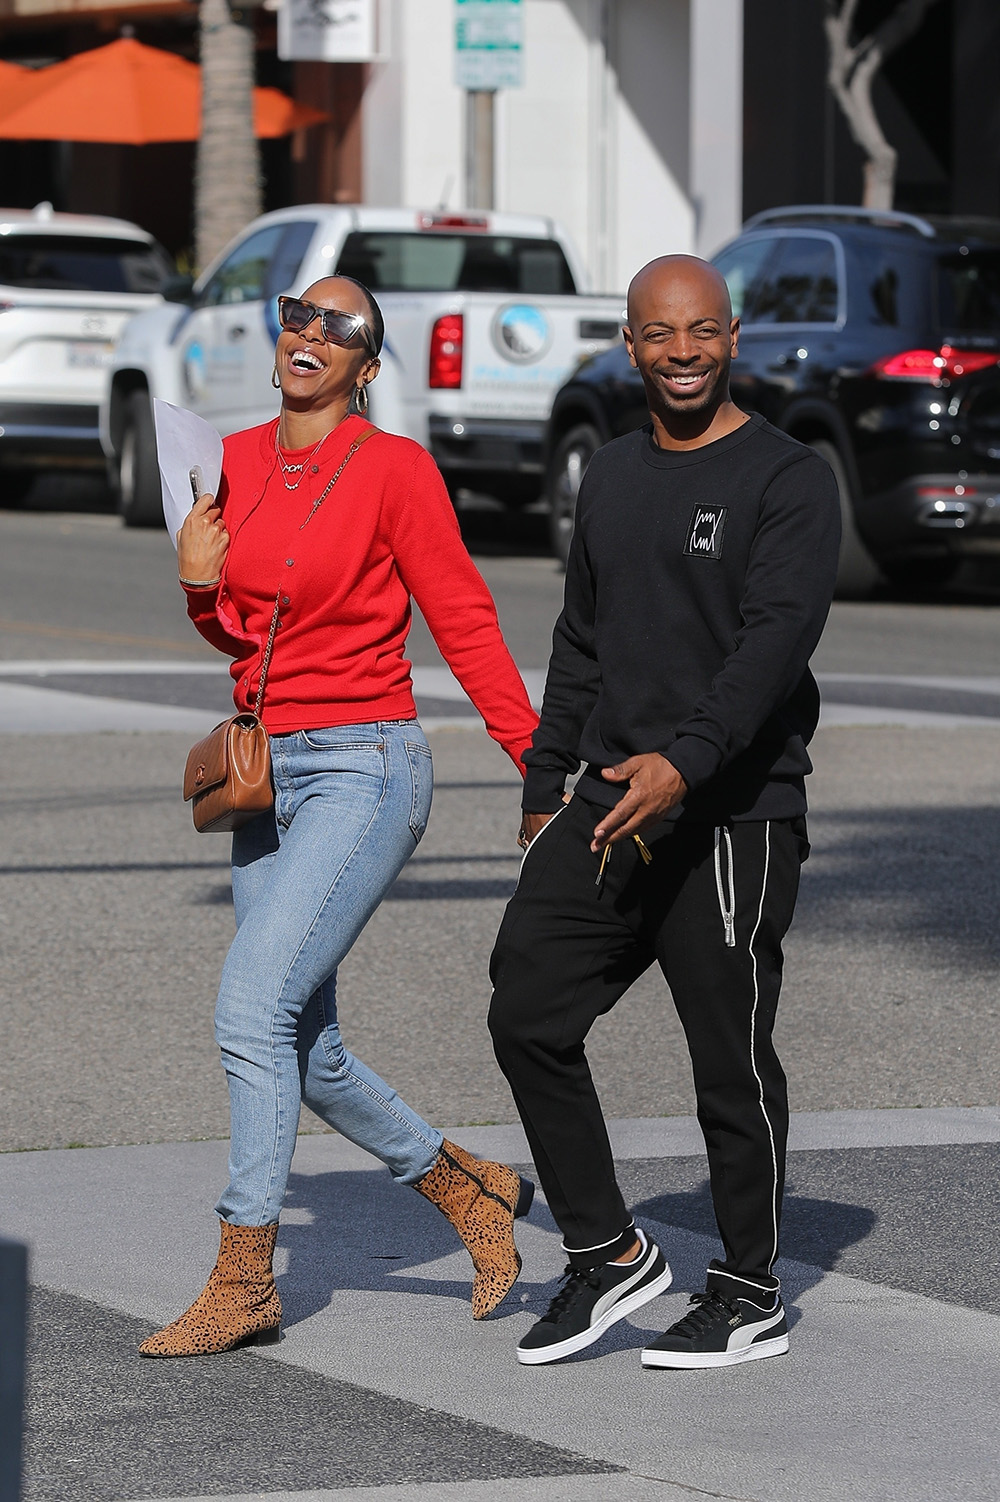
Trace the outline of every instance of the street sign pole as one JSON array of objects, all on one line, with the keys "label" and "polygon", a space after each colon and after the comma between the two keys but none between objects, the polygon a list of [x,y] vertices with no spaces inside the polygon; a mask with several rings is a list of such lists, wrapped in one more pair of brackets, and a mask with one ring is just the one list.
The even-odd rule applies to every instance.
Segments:
[{"label": "street sign pole", "polygon": [[521,87],[523,68],[523,0],[455,0],[455,82],[466,91],[465,126],[465,203],[468,208],[491,209],[495,207],[495,99],[499,88]]},{"label": "street sign pole", "polygon": [[466,95],[466,146],[465,159],[466,205],[471,208],[493,209],[495,205],[495,150],[494,141],[495,105],[495,90],[467,90]]}]

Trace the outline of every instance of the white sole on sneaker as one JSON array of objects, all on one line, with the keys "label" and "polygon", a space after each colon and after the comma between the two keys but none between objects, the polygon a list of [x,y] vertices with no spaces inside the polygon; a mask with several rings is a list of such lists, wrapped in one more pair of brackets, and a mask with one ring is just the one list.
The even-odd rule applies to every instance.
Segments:
[{"label": "white sole on sneaker", "polygon": [[585,1349],[599,1339],[614,1323],[643,1306],[668,1289],[672,1281],[672,1271],[667,1263],[663,1272],[651,1283],[627,1295],[615,1304],[592,1326],[585,1331],[558,1343],[543,1348],[523,1350],[517,1347],[518,1363],[530,1365],[547,1364]]},{"label": "white sole on sneaker", "polygon": [[790,1347],[787,1334],[729,1352],[692,1353],[688,1352],[670,1352],[647,1349],[642,1352],[641,1363],[644,1367],[679,1369],[701,1369],[726,1367],[749,1361],[786,1353]]}]

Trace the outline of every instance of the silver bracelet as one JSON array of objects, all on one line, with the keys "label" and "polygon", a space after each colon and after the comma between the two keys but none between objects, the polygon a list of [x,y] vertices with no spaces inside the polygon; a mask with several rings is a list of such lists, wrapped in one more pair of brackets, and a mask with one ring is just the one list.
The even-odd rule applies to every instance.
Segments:
[{"label": "silver bracelet", "polygon": [[181,585],[189,588],[200,589],[213,587],[217,585],[221,582],[221,575],[210,581],[195,581],[179,576],[179,581]]}]

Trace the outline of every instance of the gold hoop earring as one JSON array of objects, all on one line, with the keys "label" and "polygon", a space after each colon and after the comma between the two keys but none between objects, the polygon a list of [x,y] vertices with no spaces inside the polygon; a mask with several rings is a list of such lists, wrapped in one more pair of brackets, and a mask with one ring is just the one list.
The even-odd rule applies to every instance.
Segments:
[{"label": "gold hoop earring", "polygon": [[277,370],[276,362],[272,369],[271,378],[271,384],[274,389],[279,390],[281,389],[281,385]]},{"label": "gold hoop earring", "polygon": [[358,415],[365,416],[368,410],[369,402],[366,386],[361,385],[355,387],[355,403]]}]

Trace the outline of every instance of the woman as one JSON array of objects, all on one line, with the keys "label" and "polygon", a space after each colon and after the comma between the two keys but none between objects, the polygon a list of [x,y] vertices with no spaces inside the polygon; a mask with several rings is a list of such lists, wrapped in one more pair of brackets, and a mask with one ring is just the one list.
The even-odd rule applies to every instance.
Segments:
[{"label": "woman", "polygon": [[326,277],[295,299],[282,297],[273,382],[282,391],[279,419],[227,439],[219,497],[201,497],[178,535],[178,568],[193,622],[208,641],[231,656],[237,709],[253,707],[269,633],[274,640],[261,714],[271,740],[275,807],[234,834],[232,867],[237,933],[224,965],[216,1012],[216,1033],[228,1079],[231,1107],[230,1182],[216,1208],[221,1220],[221,1252],[205,1289],[188,1311],[139,1347],[148,1357],[206,1354],[278,1339],[281,1307],[270,1267],[302,1100],[337,1131],[384,1161],[397,1181],[416,1188],[450,1219],[473,1257],[473,1317],[489,1314],[511,1288],[520,1269],[512,1221],[527,1210],[534,1187],[504,1165],[480,1161],[446,1140],[342,1045],[337,1023],[335,972],[421,838],[432,801],[430,749],[416,719],[405,645],[415,598],[450,666],[519,770],[537,720],[501,636],[491,595],[464,549],[448,495],[431,457],[416,442],[373,430],[365,420],[368,383],[377,376],[384,325],[368,289],[348,277]]}]

